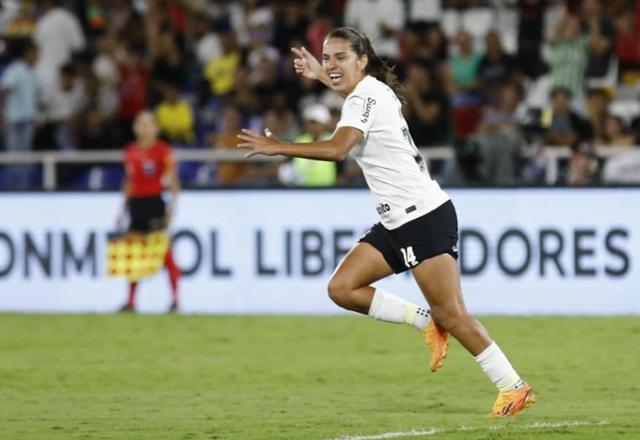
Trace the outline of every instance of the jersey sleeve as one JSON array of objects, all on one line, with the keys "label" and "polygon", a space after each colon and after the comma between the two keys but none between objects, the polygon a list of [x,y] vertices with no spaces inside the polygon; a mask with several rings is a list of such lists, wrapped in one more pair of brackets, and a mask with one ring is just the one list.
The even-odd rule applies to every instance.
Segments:
[{"label": "jersey sleeve", "polygon": [[353,95],[348,98],[343,105],[341,117],[336,127],[353,127],[361,131],[365,137],[371,128],[373,122],[376,118],[379,112],[379,104],[375,97],[371,95]]}]

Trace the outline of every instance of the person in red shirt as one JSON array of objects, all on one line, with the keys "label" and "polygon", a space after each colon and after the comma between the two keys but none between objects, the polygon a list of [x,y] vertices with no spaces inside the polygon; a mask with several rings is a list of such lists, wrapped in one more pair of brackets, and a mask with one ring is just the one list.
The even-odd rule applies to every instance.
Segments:
[{"label": "person in red shirt", "polygon": [[[124,154],[125,180],[123,189],[125,201],[118,223],[122,226],[125,211],[128,211],[129,221],[128,235],[146,234],[168,228],[172,217],[180,186],[176,164],[169,144],[158,138],[159,128],[154,116],[150,111],[141,111],[135,119],[132,127],[137,140],[127,145]],[[172,300],[170,311],[176,311],[178,307],[178,281],[180,277],[180,271],[174,260],[170,246],[165,256],[164,265],[167,269],[171,286]],[[138,282],[130,282],[128,300],[120,311],[134,311],[135,295]],[[170,199],[166,205],[162,196],[164,178],[169,183]]]}]

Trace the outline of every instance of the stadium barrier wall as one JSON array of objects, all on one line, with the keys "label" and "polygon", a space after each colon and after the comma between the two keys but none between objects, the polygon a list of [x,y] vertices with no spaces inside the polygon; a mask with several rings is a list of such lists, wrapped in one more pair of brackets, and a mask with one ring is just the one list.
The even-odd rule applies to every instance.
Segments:
[{"label": "stadium barrier wall", "polygon": [[[640,188],[593,189],[462,189],[450,190],[460,218],[460,263],[466,300],[471,311],[480,314],[531,315],[585,315],[640,314]],[[181,289],[181,306],[184,313],[255,314],[336,314],[342,311],[327,298],[326,285],[336,263],[377,219],[373,202],[367,190],[218,190],[185,192],[180,197],[172,231],[177,260],[184,272]],[[0,206],[0,310],[26,312],[112,312],[125,301],[126,281],[105,276],[107,235],[112,229],[122,199],[119,193],[2,193]],[[169,287],[166,273],[161,272],[141,283],[138,304],[141,312],[163,312],[169,305]],[[395,275],[380,283],[383,287],[413,301],[421,301],[420,293],[409,275]]]}]

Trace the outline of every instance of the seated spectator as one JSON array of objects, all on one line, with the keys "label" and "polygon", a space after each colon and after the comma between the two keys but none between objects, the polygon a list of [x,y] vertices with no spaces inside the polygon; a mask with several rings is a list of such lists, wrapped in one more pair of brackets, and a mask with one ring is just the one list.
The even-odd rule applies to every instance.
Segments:
[{"label": "seated spectator", "polygon": [[623,119],[618,116],[610,115],[606,118],[605,133],[605,137],[602,145],[615,146],[615,147],[632,146],[635,144],[635,139],[632,133],[628,129]]},{"label": "seated spectator", "polygon": [[415,144],[421,147],[447,144],[451,139],[451,129],[449,100],[444,88],[440,83],[439,79],[432,67],[424,62],[416,61],[407,66],[406,79],[404,83],[406,103],[403,110],[406,119]]},{"label": "seated spectator", "polygon": [[191,144],[195,141],[194,130],[194,118],[191,106],[187,101],[181,98],[179,89],[177,85],[172,83],[166,83],[163,88],[163,99],[155,109],[155,116],[162,134],[167,140],[173,143],[184,144]]},{"label": "seated spectator", "polygon": [[587,120],[590,125],[593,139],[596,144],[600,143],[605,137],[605,127],[608,113],[607,109],[610,101],[609,96],[605,90],[601,89],[592,89],[587,92],[586,111]]},{"label": "seated spectator", "polygon": [[598,158],[593,151],[591,145],[584,143],[577,143],[571,146],[572,152],[569,161],[568,169],[564,181],[565,184],[571,186],[581,186],[596,185],[600,182]]},{"label": "seated spectator", "polygon": [[542,113],[542,127],[546,129],[545,140],[547,145],[569,146],[579,142],[591,139],[592,135],[588,122],[583,119],[571,109],[572,92],[568,88],[560,87],[556,87],[551,91],[552,108]]}]

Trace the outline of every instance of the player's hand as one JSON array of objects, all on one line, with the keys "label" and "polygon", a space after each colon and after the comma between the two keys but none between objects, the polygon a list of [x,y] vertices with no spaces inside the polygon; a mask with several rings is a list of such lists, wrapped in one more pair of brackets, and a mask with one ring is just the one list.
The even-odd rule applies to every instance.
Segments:
[{"label": "player's hand", "polygon": [[299,74],[307,78],[317,80],[321,78],[324,69],[317,59],[304,47],[298,48],[291,47],[291,50],[296,57],[294,59],[294,68],[297,74]]},{"label": "player's hand", "polygon": [[245,155],[246,159],[259,154],[270,156],[278,154],[277,147],[279,143],[272,135],[269,129],[265,129],[265,137],[247,129],[242,129],[242,132],[237,136],[242,142],[238,143],[237,147],[243,149],[251,150]]}]

